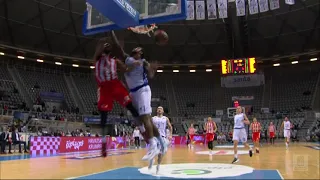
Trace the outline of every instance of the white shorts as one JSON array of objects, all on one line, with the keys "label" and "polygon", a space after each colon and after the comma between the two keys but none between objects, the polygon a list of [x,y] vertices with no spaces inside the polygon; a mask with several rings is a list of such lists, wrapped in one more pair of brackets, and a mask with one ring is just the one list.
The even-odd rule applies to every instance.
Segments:
[{"label": "white shorts", "polygon": [[291,131],[289,130],[284,130],[284,137],[286,138],[290,138],[291,136]]},{"label": "white shorts", "polygon": [[246,129],[244,128],[240,129],[234,129],[233,134],[233,141],[235,141],[235,140],[239,142],[247,142],[247,136]]},{"label": "white shorts", "polygon": [[130,95],[131,96],[133,105],[137,110],[140,116],[141,115],[147,115],[152,113],[151,100],[151,91],[150,86],[146,86],[141,88],[135,92],[131,92]]}]

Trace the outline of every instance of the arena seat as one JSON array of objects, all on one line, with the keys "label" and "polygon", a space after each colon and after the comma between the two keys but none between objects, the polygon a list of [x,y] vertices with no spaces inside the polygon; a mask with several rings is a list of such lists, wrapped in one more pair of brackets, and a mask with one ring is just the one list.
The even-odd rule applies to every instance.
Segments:
[{"label": "arena seat", "polygon": [[[18,71],[23,82],[26,87],[28,93],[34,101],[35,102],[38,97],[40,92],[48,92],[55,91],[59,93],[63,93],[65,98],[65,100],[69,108],[75,106],[74,100],[73,100],[69,90],[63,76],[63,74],[59,73],[53,73],[41,72],[18,69]],[[40,89],[34,87],[36,84],[40,86]]]},{"label": "arena seat", "polygon": [[16,89],[16,85],[9,73],[7,68],[5,67],[0,67],[0,84],[2,89],[6,91],[5,95],[9,96],[6,98],[5,99],[5,104],[8,105],[15,105],[20,104],[24,101],[19,92],[14,92],[14,89]]}]

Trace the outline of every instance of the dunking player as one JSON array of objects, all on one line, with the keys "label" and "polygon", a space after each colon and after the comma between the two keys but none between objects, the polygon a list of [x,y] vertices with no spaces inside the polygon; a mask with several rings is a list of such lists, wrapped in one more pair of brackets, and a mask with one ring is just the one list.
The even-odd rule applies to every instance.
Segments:
[{"label": "dunking player", "polygon": [[[152,110],[151,105],[151,91],[150,87],[148,83],[148,77],[151,78],[154,76],[157,67],[153,64],[149,64],[146,60],[142,58],[143,53],[142,48],[138,47],[131,51],[131,56],[126,58],[126,65],[129,67],[133,67],[131,71],[125,73],[126,82],[130,90],[130,94],[135,107],[138,111],[140,118],[143,121],[144,129],[141,125],[141,133],[146,133],[145,136],[146,136],[145,140],[147,140],[149,144],[149,148],[148,153],[141,160],[147,160],[149,161],[159,154],[160,151],[157,145],[157,141],[159,141],[162,149],[164,148],[164,144],[163,140],[160,136],[159,132],[152,122],[151,117]],[[141,64],[138,66],[134,65],[137,63]]]},{"label": "dunking player", "polygon": [[285,117],[285,119],[282,123],[280,130],[283,128],[285,129],[283,129],[284,131],[284,135],[285,139],[286,149],[288,149],[290,140],[291,133],[291,129],[292,125],[288,118],[289,117]]},{"label": "dunking player", "polygon": [[275,134],[276,130],[275,125],[274,127],[273,122],[270,122],[270,124],[268,128],[270,141],[271,144],[274,145]]},{"label": "dunking player", "polygon": [[188,145],[189,148],[193,148],[194,146],[193,147],[194,141],[194,136],[196,131],[192,123],[188,129],[187,136],[187,137],[190,141]]},{"label": "dunking player", "polygon": [[238,149],[238,143],[239,141],[243,143],[246,148],[249,148],[249,154],[251,158],[252,156],[252,149],[247,142],[247,135],[245,127],[245,124],[250,124],[250,122],[245,114],[245,113],[242,112],[242,107],[240,106],[238,106],[236,110],[236,114],[234,117],[234,129],[233,133],[234,151],[234,159],[232,162],[232,163],[236,163],[239,161],[237,151],[238,153],[237,147]]},{"label": "dunking player", "polygon": [[[158,163],[156,168],[156,172],[158,175],[160,165],[163,157],[165,154],[167,150],[167,145],[170,143],[167,141],[167,137],[170,142],[172,138],[172,126],[169,119],[165,116],[163,116],[164,111],[163,108],[164,107],[159,106],[157,109],[157,116],[154,116],[152,119],[154,125],[158,128],[160,135],[163,140],[164,144],[164,147],[161,151],[158,156]],[[154,162],[154,159],[151,159],[149,163],[149,170],[151,169]],[[166,129],[167,125],[169,129],[169,134],[166,133]]]},{"label": "dunking player", "polygon": [[259,153],[259,144],[260,138],[261,126],[259,122],[258,122],[256,118],[253,118],[253,121],[250,126],[250,130],[252,131],[252,141],[253,141],[256,152],[257,153]]},{"label": "dunking player", "polygon": [[[116,101],[121,105],[129,110],[134,117],[138,117],[138,111],[134,108],[128,93],[122,82],[118,79],[117,68],[118,67],[123,71],[130,70],[122,62],[113,56],[113,49],[117,47],[117,40],[113,32],[112,40],[105,38],[100,40],[97,45],[94,57],[95,65],[95,75],[98,86],[98,92],[97,90],[98,98],[98,109],[100,112],[101,117],[102,135],[105,136],[105,127],[107,120],[108,113],[113,110],[113,102]],[[105,137],[103,140],[102,154],[105,158],[107,156]]]},{"label": "dunking player", "polygon": [[217,130],[217,128],[216,124],[212,119],[211,117],[208,117],[208,120],[205,125],[205,129],[204,129],[206,132],[206,140],[208,143],[209,155],[212,155],[213,145],[214,138],[214,134]]}]

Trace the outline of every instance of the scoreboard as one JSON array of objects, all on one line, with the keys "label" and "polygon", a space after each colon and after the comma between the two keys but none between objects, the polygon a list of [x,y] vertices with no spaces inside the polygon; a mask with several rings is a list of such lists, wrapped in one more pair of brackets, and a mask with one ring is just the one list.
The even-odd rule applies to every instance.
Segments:
[{"label": "scoreboard", "polygon": [[255,68],[256,63],[255,58],[240,58],[240,59],[222,60],[221,61],[221,71],[222,75],[231,75],[252,74],[256,72],[256,66]]}]

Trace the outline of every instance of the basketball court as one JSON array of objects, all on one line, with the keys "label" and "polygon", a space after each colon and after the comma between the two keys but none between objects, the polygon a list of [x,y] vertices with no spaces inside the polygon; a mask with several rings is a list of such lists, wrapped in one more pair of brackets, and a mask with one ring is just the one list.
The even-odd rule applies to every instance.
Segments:
[{"label": "basketball court", "polygon": [[162,179],[183,178],[193,179],[220,178],[245,179],[319,179],[319,144],[307,144],[305,143],[293,144],[287,151],[282,143],[277,143],[274,147],[270,146],[261,147],[261,154],[255,154],[250,158],[246,150],[240,147],[239,152],[240,163],[234,164],[230,164],[233,158],[232,145],[215,146],[212,157],[209,155],[207,150],[204,146],[198,145],[193,149],[189,149],[185,146],[181,145],[170,147],[164,159],[158,175],[155,174],[155,167],[150,171],[147,169],[148,163],[141,160],[146,151],[145,149],[119,150],[109,152],[109,156],[105,158],[100,157],[99,152],[83,153],[45,157],[31,157],[27,155],[1,156],[1,169],[0,178],[3,179],[99,179],[147,179],[158,178]]}]

